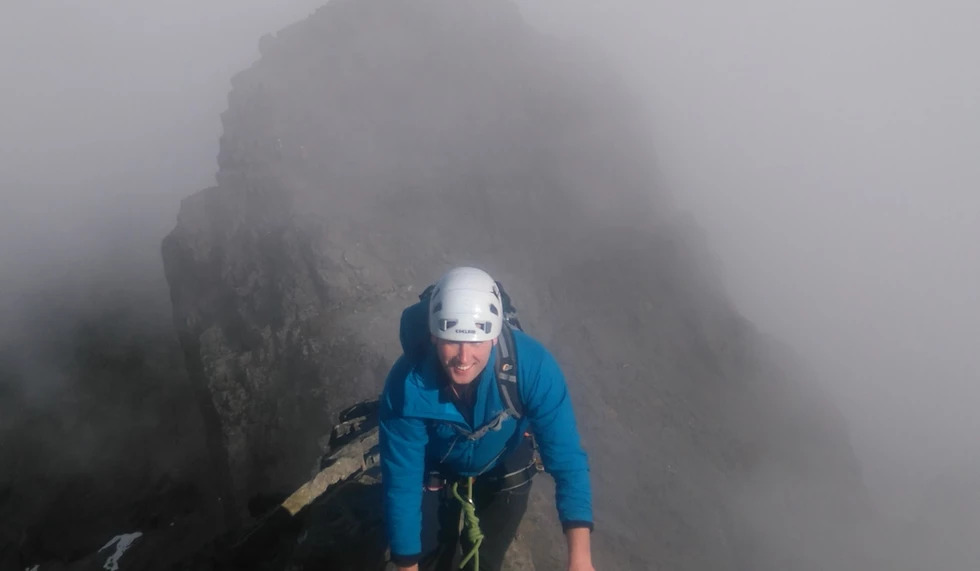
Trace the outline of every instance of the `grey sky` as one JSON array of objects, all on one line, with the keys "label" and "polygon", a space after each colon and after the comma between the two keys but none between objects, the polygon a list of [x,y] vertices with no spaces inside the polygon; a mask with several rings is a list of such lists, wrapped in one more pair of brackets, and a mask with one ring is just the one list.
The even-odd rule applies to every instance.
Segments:
[{"label": "grey sky", "polygon": [[[256,59],[259,36],[305,16],[321,3],[308,0],[278,1],[242,0],[174,1],[162,3],[141,3],[101,0],[94,2],[21,2],[5,4],[0,22],[0,73],[4,77],[2,130],[17,137],[4,136],[0,165],[2,181],[16,180],[45,185],[87,182],[132,172],[162,174],[142,179],[156,182],[156,189],[173,188],[166,183],[178,177],[201,185],[207,182],[199,172],[187,173],[188,165],[214,172],[219,120],[231,75]],[[52,160],[70,160],[73,168],[50,169]]]},{"label": "grey sky", "polygon": [[0,75],[5,89],[0,90],[0,188],[5,204],[0,211],[0,268],[0,291],[35,278],[34,267],[89,255],[126,238],[118,234],[154,232],[156,243],[174,223],[180,198],[214,183],[221,112],[225,109],[230,77],[258,58],[258,37],[308,15],[321,1],[208,0],[203,2],[182,0],[160,3],[127,2],[119,0],[32,2],[16,0],[0,7]]},{"label": "grey sky", "polygon": [[[980,261],[975,246],[980,239],[980,49],[975,35],[980,9],[975,2],[818,1],[678,2],[520,0],[530,20],[552,31],[596,39],[650,106],[658,166],[680,205],[695,212],[724,266],[728,287],[739,308],[761,327],[794,345],[834,388],[853,428],[869,481],[883,497],[899,503],[915,501],[905,489],[980,452],[974,441],[980,337]],[[78,3],[13,1],[0,8],[0,133],[0,186],[6,206],[0,214],[1,265],[13,269],[14,253],[39,253],[28,245],[43,232],[47,246],[40,255],[99,233],[97,209],[136,193],[173,195],[169,212],[144,213],[162,228],[171,223],[180,197],[212,183],[220,122],[231,75],[256,59],[258,38],[310,13],[319,0],[220,0],[147,3],[105,0]]]},{"label": "grey sky", "polygon": [[645,3],[613,0],[600,6],[572,2],[531,2],[542,18],[567,31],[598,39],[650,102],[659,166],[682,205],[696,212],[725,268],[727,286],[741,310],[760,326],[792,343],[833,387],[852,426],[869,484],[897,510],[915,505],[921,485],[936,474],[970,465],[977,454],[975,408],[980,392],[980,298],[980,159],[980,42],[975,38],[980,6],[971,2],[738,2]]}]

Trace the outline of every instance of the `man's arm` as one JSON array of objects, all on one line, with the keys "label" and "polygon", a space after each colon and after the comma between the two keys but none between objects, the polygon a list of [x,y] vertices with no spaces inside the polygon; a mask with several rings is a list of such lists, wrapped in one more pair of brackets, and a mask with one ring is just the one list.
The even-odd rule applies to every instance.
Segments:
[{"label": "man's arm", "polygon": [[405,377],[411,369],[402,357],[393,367],[389,374],[381,400],[379,431],[381,466],[387,528],[392,560],[401,569],[410,569],[416,564],[421,551],[421,517],[422,489],[425,459],[425,448],[428,437],[424,422],[416,418],[407,418],[400,415],[403,405]]},{"label": "man's arm", "polygon": [[520,376],[519,385],[527,379],[525,396],[526,410],[547,472],[552,475],[556,483],[556,505],[564,530],[573,527],[592,527],[593,520],[588,458],[581,445],[570,397],[562,374],[557,364],[549,354],[545,353],[538,366],[527,376]]},{"label": "man's arm", "polygon": [[593,523],[588,458],[580,443],[574,412],[563,373],[551,354],[535,341],[531,340],[519,359],[519,383],[524,399],[527,416],[534,432],[545,467],[556,481],[556,507],[568,541],[570,569],[591,570],[590,536]]}]

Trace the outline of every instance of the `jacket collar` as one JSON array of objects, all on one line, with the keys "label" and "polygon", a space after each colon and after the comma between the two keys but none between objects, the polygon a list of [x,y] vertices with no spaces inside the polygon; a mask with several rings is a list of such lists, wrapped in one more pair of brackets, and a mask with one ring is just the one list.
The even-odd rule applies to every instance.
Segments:
[{"label": "jacket collar", "polygon": [[[442,369],[434,349],[430,346],[425,355],[412,370],[406,384],[406,396],[403,413],[407,416],[453,422],[464,426],[468,424],[454,403],[448,392]],[[473,418],[475,426],[480,426],[491,419],[504,408],[496,387],[494,364],[496,360],[496,345],[490,353],[487,363],[479,378],[476,391]]]}]

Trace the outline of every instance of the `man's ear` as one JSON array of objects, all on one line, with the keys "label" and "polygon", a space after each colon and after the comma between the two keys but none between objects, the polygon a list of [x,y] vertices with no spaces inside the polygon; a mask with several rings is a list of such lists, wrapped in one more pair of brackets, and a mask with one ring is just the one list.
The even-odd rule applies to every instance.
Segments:
[{"label": "man's ear", "polygon": [[495,337],[492,341],[493,346],[496,346],[499,338],[499,336],[497,337]]}]

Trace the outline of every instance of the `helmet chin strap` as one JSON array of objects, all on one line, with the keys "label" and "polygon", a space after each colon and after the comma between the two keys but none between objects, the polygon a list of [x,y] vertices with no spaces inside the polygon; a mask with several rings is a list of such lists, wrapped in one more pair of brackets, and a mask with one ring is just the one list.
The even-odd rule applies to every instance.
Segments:
[{"label": "helmet chin strap", "polygon": [[470,406],[473,404],[473,396],[479,380],[479,374],[474,380],[469,383],[455,383],[447,373],[445,377],[449,388],[458,400],[465,405]]},{"label": "helmet chin strap", "polygon": [[450,381],[450,387],[454,394],[462,401],[467,401],[472,394],[473,390],[471,384],[460,385],[454,382]]}]

